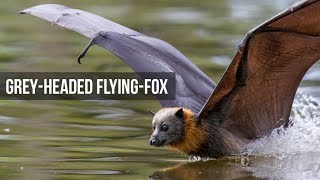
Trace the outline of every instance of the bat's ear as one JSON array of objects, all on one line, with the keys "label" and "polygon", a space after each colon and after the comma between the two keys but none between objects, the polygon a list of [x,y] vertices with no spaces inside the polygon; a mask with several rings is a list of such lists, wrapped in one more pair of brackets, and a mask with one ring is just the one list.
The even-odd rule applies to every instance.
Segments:
[{"label": "bat's ear", "polygon": [[178,110],[177,111],[175,114],[175,116],[179,118],[183,118],[184,115],[183,108],[181,108]]},{"label": "bat's ear", "polygon": [[148,111],[151,115],[152,113],[152,116],[156,115],[154,114],[156,113],[148,109]]}]

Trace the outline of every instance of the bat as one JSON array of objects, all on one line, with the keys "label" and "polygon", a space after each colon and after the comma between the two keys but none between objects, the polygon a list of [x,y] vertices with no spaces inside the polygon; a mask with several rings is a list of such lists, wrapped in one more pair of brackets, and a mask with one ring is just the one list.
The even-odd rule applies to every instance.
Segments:
[{"label": "bat", "polygon": [[159,39],[147,36],[109,20],[85,11],[70,8],[62,5],[50,4],[39,5],[21,11],[22,14],[30,14],[79,33],[91,39],[89,44],[85,48],[78,58],[79,63],[92,45],[98,45],[108,50],[125,62],[136,72],[173,72],[176,76],[176,100],[159,100],[162,107],[154,116],[152,121],[153,131],[150,141],[150,145],[161,146],[165,145],[172,149],[191,155],[216,158],[240,152],[247,143],[267,135],[273,130],[281,126],[288,126],[290,122],[289,118],[294,98],[298,87],[305,73],[320,57],[320,2],[316,0],[307,0],[296,3],[277,15],[254,28],[248,32],[239,46],[231,63],[224,73],[220,81],[216,84],[178,50],[166,42]]}]

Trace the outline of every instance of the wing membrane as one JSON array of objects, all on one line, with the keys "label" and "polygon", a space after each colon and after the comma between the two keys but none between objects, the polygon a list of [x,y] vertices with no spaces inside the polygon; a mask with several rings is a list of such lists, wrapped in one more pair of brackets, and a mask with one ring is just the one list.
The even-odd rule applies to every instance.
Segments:
[{"label": "wing membrane", "polygon": [[200,113],[198,114],[199,119],[207,119],[224,127],[231,132],[250,139],[258,137],[268,133],[275,128],[288,123],[289,116],[296,91],[305,73],[320,57],[320,2],[314,0],[300,2],[254,29],[248,33],[230,65]]},{"label": "wing membrane", "polygon": [[214,82],[209,78],[183,55],[179,51],[169,44],[161,40],[147,36],[123,26],[101,17],[84,11],[69,8],[65,6],[52,4],[46,4],[29,8],[20,12],[24,14],[30,14],[46,20],[54,24],[62,26],[80,33],[92,39],[92,43],[88,45],[86,51],[92,44],[97,44],[107,49],[116,55],[124,61],[136,72],[172,72],[176,73],[176,85],[177,89],[176,94],[176,100],[160,100],[162,107],[181,107],[188,108],[198,113],[212,92],[215,86]]}]

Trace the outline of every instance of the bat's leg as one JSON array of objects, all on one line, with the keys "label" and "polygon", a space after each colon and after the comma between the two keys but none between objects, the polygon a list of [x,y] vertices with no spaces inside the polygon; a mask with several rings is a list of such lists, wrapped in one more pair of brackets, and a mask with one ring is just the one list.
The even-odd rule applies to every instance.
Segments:
[{"label": "bat's leg", "polygon": [[96,38],[93,38],[85,48],[80,54],[78,57],[78,63],[81,64],[81,59],[84,58],[87,52],[90,48],[92,46],[96,44],[95,41]]}]

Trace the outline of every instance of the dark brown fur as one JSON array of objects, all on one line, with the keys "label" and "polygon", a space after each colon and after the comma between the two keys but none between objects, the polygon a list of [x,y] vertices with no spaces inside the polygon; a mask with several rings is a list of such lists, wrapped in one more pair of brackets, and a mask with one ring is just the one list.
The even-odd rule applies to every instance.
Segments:
[{"label": "dark brown fur", "polygon": [[182,141],[175,144],[169,145],[169,148],[177,151],[185,153],[191,155],[205,157],[211,157],[218,158],[223,156],[232,154],[240,152],[242,147],[246,144],[247,140],[245,139],[241,139],[235,136],[226,130],[221,126],[216,125],[207,121],[200,121],[199,124],[197,120],[196,120],[193,112],[187,109],[183,109],[184,112],[185,130],[184,136]]}]

